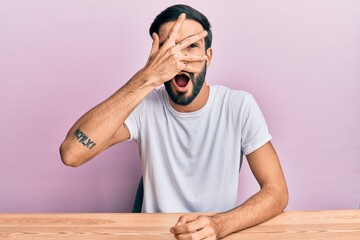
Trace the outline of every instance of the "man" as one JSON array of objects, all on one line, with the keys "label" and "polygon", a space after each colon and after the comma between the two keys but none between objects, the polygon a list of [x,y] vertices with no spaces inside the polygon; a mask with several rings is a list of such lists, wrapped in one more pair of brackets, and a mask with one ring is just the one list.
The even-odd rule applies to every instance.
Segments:
[{"label": "man", "polygon": [[[277,155],[270,141],[271,137],[260,109],[251,95],[243,91],[235,91],[222,86],[208,86],[205,79],[206,71],[211,62],[212,56],[210,23],[203,14],[186,5],[176,5],[166,9],[157,16],[151,26],[150,31],[153,41],[149,58],[145,66],[140,70],[122,87],[106,100],[88,112],[78,120],[70,130],[60,149],[62,160],[68,166],[79,166],[114,144],[129,140],[135,140],[138,144],[142,162],[142,170],[144,186],[143,212],[220,212],[214,215],[184,215],[170,230],[177,239],[219,239],[232,233],[261,223],[281,213],[287,204],[288,198],[287,188]],[[253,173],[260,185],[261,190],[241,205],[237,207],[238,176],[243,153],[245,154]],[[165,87],[159,87],[164,83]]]}]

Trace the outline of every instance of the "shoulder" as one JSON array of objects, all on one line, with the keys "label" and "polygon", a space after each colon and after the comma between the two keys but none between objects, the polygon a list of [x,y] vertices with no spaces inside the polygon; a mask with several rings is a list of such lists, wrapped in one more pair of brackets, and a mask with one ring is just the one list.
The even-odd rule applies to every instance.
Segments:
[{"label": "shoulder", "polygon": [[143,103],[147,105],[157,105],[161,104],[162,105],[165,101],[166,91],[164,87],[163,86],[155,89],[154,89],[144,98]]},{"label": "shoulder", "polygon": [[240,107],[247,104],[247,102],[253,98],[252,94],[243,90],[232,89],[228,87],[220,85],[215,85],[210,87],[213,91],[214,95],[214,100],[216,101],[220,101],[226,104],[228,104],[232,106],[236,106]]},{"label": "shoulder", "polygon": [[162,87],[156,88],[151,91],[146,97],[145,99],[149,100],[154,101],[162,99],[163,95],[165,91],[165,89],[162,85]]},{"label": "shoulder", "polygon": [[132,115],[136,115],[147,114],[150,112],[150,113],[154,111],[154,109],[161,109],[164,104],[164,96],[163,89],[161,88],[156,88],[158,89],[153,89],[139,104],[134,110],[133,109]]}]

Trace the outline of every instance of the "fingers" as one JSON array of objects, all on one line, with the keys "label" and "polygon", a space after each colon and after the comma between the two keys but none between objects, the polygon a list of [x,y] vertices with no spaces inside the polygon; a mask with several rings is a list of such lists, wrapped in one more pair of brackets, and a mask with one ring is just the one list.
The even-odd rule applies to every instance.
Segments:
[{"label": "fingers", "polygon": [[180,61],[187,62],[195,62],[199,61],[199,62],[203,61],[208,60],[208,57],[205,55],[200,56],[198,55],[181,55],[179,58]]},{"label": "fingers", "polygon": [[195,73],[200,73],[202,70],[202,68],[199,68],[193,67],[189,65],[186,64],[188,63],[184,63],[184,65],[182,69],[184,71]]},{"label": "fingers", "polygon": [[202,66],[201,68],[192,66],[191,63],[189,66],[189,62],[200,62],[205,61],[209,58],[205,55],[204,56],[192,55],[188,56],[184,55],[180,55],[183,57],[179,57],[179,60],[177,60],[183,64],[182,70],[189,72],[196,73],[198,73],[202,71],[203,70]]},{"label": "fingers", "polygon": [[196,221],[199,217],[199,215],[184,215],[180,217],[176,225],[176,226],[179,225],[194,221],[195,219]]},{"label": "fingers", "polygon": [[169,230],[173,233],[175,238],[179,240],[192,239],[218,239],[218,229],[211,216],[186,215],[181,217],[176,225]]},{"label": "fingers", "polygon": [[196,232],[194,231],[200,230],[209,224],[209,220],[205,217],[193,216],[189,215],[191,216],[185,216],[185,218],[181,219],[179,219],[178,224],[177,224],[169,230],[174,234],[178,234]]},{"label": "fingers", "polygon": [[159,50],[159,38],[157,34],[157,33],[154,32],[152,35],[153,39],[152,47],[150,52],[150,56],[151,56],[156,52]]},{"label": "fingers", "polygon": [[174,235],[175,238],[179,240],[196,239],[217,239],[215,235],[213,230],[209,227],[206,227],[200,230],[195,232],[182,234],[178,234]]},{"label": "fingers", "polygon": [[198,42],[200,40],[205,38],[208,34],[207,30],[199,33],[188,37],[182,41],[177,44],[177,47],[178,45],[180,49],[183,49],[194,43]]},{"label": "fingers", "polygon": [[186,18],[186,14],[185,13],[181,13],[176,21],[174,25],[170,31],[168,38],[164,44],[165,45],[166,43],[166,45],[170,43],[170,44],[175,45],[175,41],[177,36],[177,34],[182,24]]}]

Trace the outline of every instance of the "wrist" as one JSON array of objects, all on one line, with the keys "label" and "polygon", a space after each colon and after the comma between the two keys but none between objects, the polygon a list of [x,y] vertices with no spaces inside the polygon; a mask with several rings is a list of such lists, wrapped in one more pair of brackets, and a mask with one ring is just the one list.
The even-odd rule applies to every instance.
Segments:
[{"label": "wrist", "polygon": [[220,239],[224,237],[229,234],[227,234],[225,233],[224,224],[225,226],[224,222],[225,223],[224,215],[223,213],[219,213],[212,216],[212,217],[217,227],[218,236],[216,236]]},{"label": "wrist", "polygon": [[141,79],[144,83],[145,81],[146,85],[152,86],[152,88],[155,88],[161,85],[162,82],[157,78],[155,73],[148,69],[144,68],[143,68],[136,74],[140,80]]}]

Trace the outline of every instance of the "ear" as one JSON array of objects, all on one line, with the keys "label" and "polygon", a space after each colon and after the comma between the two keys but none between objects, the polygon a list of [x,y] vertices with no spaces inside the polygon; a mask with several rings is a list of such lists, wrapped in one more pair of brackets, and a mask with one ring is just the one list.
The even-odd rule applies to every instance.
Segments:
[{"label": "ear", "polygon": [[206,50],[206,54],[208,58],[207,62],[205,63],[207,64],[206,67],[208,67],[210,65],[212,57],[212,48],[211,47]]}]

